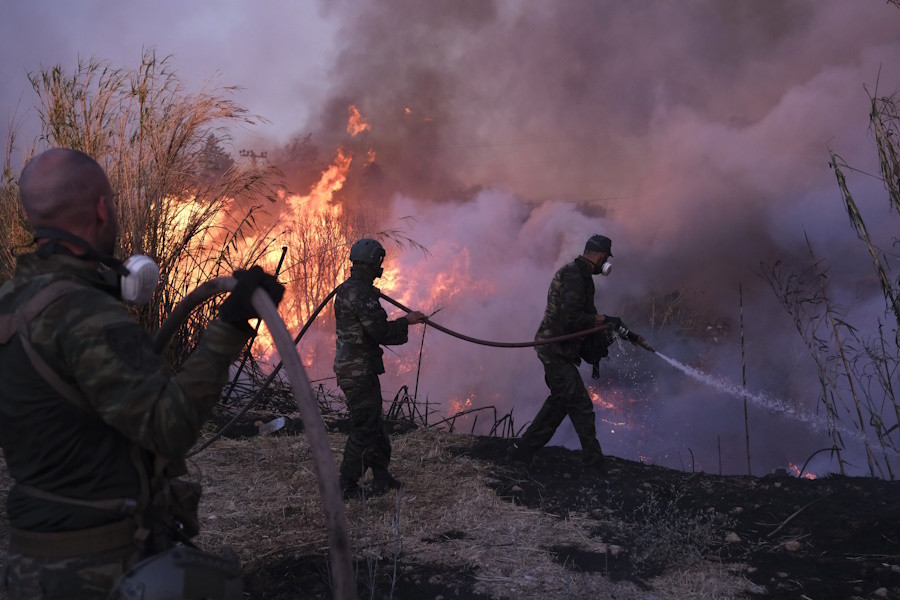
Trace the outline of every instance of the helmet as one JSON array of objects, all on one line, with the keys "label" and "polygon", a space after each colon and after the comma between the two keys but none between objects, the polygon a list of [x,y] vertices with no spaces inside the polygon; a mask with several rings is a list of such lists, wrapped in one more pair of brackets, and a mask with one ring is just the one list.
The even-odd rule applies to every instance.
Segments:
[{"label": "helmet", "polygon": [[382,245],[376,240],[369,238],[362,238],[353,244],[350,250],[350,260],[355,263],[359,262],[376,266],[381,266],[386,254]]}]

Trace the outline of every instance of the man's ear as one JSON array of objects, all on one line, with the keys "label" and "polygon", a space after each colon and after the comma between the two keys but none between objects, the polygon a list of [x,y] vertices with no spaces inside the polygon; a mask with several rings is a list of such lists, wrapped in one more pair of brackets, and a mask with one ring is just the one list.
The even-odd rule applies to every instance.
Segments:
[{"label": "man's ear", "polygon": [[94,203],[94,209],[95,217],[101,227],[105,226],[109,219],[108,201],[106,195],[99,195]]},{"label": "man's ear", "polygon": [[113,197],[111,193],[107,194],[100,194],[94,204],[95,218],[98,225],[98,231],[104,231],[110,226],[112,221],[116,218],[115,213],[115,209]]}]

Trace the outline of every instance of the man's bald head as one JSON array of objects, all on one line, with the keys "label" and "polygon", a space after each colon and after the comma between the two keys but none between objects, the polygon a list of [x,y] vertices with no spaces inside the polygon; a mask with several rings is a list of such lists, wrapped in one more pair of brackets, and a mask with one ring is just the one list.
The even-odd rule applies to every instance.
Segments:
[{"label": "man's bald head", "polygon": [[[61,148],[54,148],[35,156],[24,168],[19,179],[19,192],[22,205],[33,228],[55,228],[65,230],[82,237],[104,251],[111,251],[110,242],[114,244],[115,230],[115,213],[113,205],[113,194],[104,170],[93,158],[79,151]],[[103,205],[99,209],[98,201]]]}]

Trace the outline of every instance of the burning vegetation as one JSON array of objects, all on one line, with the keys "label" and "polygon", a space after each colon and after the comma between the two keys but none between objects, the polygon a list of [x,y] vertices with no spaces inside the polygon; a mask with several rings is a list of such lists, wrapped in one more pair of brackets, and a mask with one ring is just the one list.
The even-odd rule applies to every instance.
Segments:
[{"label": "burning vegetation", "polygon": [[[811,597],[900,595],[896,474],[900,401],[896,396],[898,301],[891,256],[870,234],[845,177],[851,168],[835,153],[830,164],[851,223],[876,268],[873,289],[885,299],[874,329],[851,325],[846,307],[831,294],[832,277],[810,241],[804,260],[766,265],[759,270],[801,337],[821,388],[796,394],[790,364],[773,365],[776,394],[754,393],[740,373],[759,359],[744,359],[743,324],[685,281],[684,288],[605,290],[600,311],[620,314],[666,352],[692,357],[673,378],[657,355],[617,344],[600,380],[589,384],[604,451],[613,458],[607,474],[581,474],[573,458],[574,434],[564,428],[533,466],[512,465],[502,458],[507,439],[521,433],[546,393],[532,351],[475,349],[424,328],[421,338],[388,355],[386,412],[397,436],[394,455],[407,489],[349,505],[360,595],[384,597],[646,597],[648,589],[663,598]],[[384,107],[375,102],[371,119],[363,102],[336,102],[326,109],[325,131],[295,138],[281,148],[232,159],[221,125],[255,120],[222,89],[187,95],[165,61],[149,51],[136,71],[111,69],[97,60],[81,64],[71,78],[55,67],[32,77],[50,143],[84,149],[106,165],[121,205],[122,254],[147,253],[161,266],[160,296],[134,316],[151,330],[198,284],[254,263],[278,274],[287,289],[280,313],[291,332],[300,331],[323,300],[347,275],[349,245],[362,236],[390,242],[381,291],[459,331],[506,341],[528,341],[539,319],[550,274],[591,228],[617,227],[609,206],[558,200],[534,203],[452,173],[442,165],[451,116],[438,102]],[[204,445],[228,423],[225,437],[194,456],[194,476],[205,485],[203,546],[231,545],[240,552],[252,598],[327,597],[325,546],[302,427],[281,378],[262,386],[279,359],[263,326],[209,426]],[[327,305],[297,346],[331,430],[332,451],[338,455],[346,434],[345,411],[332,382],[334,322]],[[899,210],[896,98],[871,96],[871,123],[891,210]],[[15,198],[14,170],[7,164],[2,189],[3,249],[28,246]],[[176,369],[216,311],[215,301],[195,312],[166,353]],[[100,105],[120,108],[90,124],[82,119]],[[730,376],[703,378],[739,353]],[[274,436],[256,435],[278,417],[286,424]],[[393,137],[380,134],[387,115],[395,115]],[[15,255],[5,253],[0,270],[7,277]],[[662,238],[684,234],[657,222]],[[638,278],[642,262],[621,261]],[[650,242],[647,261],[660,258]]]},{"label": "burning vegetation", "polygon": [[[309,135],[262,154],[247,150],[237,162],[225,151],[219,123],[254,121],[245,110],[227,99],[228,89],[186,95],[168,63],[149,51],[137,70],[113,69],[101,61],[82,62],[70,79],[58,66],[31,77],[45,118],[46,137],[58,144],[84,148],[105,162],[120,196],[123,238],[121,253],[147,252],[161,265],[161,295],[136,315],[151,331],[181,298],[199,283],[252,263],[278,273],[288,290],[281,311],[289,330],[298,331],[323,299],[346,276],[347,248],[357,238],[370,235],[392,242],[380,289],[458,330],[506,340],[528,340],[540,313],[546,276],[571,247],[568,217],[582,220],[588,215],[574,204],[551,203],[531,207],[498,192],[474,189],[458,192],[457,202],[441,203],[405,196],[421,190],[418,177],[398,179],[399,154],[436,138],[448,115],[409,104],[392,108],[406,124],[401,137],[386,136],[379,128],[389,110],[374,104],[377,119],[370,119],[361,103],[349,102],[327,109],[341,123],[317,142]],[[762,273],[794,320],[825,384],[819,399],[826,415],[804,407],[801,419],[828,433],[833,449],[819,454],[805,473],[861,467],[856,448],[862,443],[862,461],[870,474],[893,479],[897,407],[891,382],[897,359],[886,328],[878,337],[864,337],[845,320],[843,307],[829,296],[827,271],[820,261],[810,271],[792,271],[777,263]],[[486,433],[497,424],[478,412],[494,410],[508,419],[514,433],[520,432],[543,394],[533,355],[466,348],[431,332],[394,354],[387,389],[409,389],[435,413],[470,431]],[[602,442],[614,452],[676,466],[699,462],[737,472],[743,450],[731,430],[706,436],[717,443],[696,452],[690,443],[671,444],[666,417],[652,418],[657,411],[685,418],[682,409],[663,405],[674,394],[684,400],[686,386],[662,375],[660,361],[619,347],[591,394],[610,439]],[[641,298],[620,294],[600,310],[616,312],[669,347],[693,356],[685,374],[719,367],[723,345],[736,346],[737,326],[693,292],[680,290]],[[834,153],[831,163],[853,225],[873,258],[890,317],[897,321],[895,292],[886,257],[868,232],[843,172],[849,167]],[[896,109],[892,98],[872,96],[872,125],[885,182],[896,181]],[[313,379],[328,380],[334,337],[327,305],[297,348]],[[167,353],[176,368],[216,308],[208,305],[191,318]],[[277,360],[264,327],[253,344],[248,373],[265,374]],[[736,400],[792,416],[788,401],[719,385]],[[761,448],[763,469],[803,463],[812,450],[801,442],[785,461],[783,449]],[[12,179],[5,184],[6,240],[27,239],[17,220]],[[438,184],[440,169],[426,161],[421,164],[430,186]],[[98,105],[120,107],[90,123],[83,121]],[[574,443],[572,432],[562,432],[558,443]],[[813,315],[824,305],[828,323]],[[514,269],[495,269],[515,257]],[[135,95],[137,81],[151,94]],[[594,219],[595,226],[609,226],[608,219]],[[157,115],[154,119],[137,119],[138,114]],[[886,186],[893,199],[896,186]]]}]

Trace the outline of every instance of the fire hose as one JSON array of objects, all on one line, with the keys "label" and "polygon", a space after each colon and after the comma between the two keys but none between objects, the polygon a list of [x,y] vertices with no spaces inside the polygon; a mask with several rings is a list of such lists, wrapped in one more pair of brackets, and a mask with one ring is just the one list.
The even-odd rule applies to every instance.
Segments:
[{"label": "fire hose", "polygon": [[[356,599],[355,580],[353,574],[344,503],[338,483],[338,474],[332,454],[326,429],[303,366],[284,323],[278,313],[275,305],[265,291],[256,288],[251,298],[251,303],[267,326],[292,384],[292,392],[303,421],[318,482],[318,487],[326,518],[330,552],[330,560],[334,598],[341,600]],[[216,294],[231,291],[236,283],[234,278],[225,277],[212,280],[200,286],[179,303],[161,326],[154,339],[154,348],[159,351],[195,307]]]},{"label": "fire hose", "polygon": [[[264,291],[256,289],[250,301],[266,323],[281,360],[248,404],[209,440],[187,456],[192,456],[209,446],[254,405],[283,366],[287,368],[293,394],[307,434],[327,523],[335,599],[356,598],[343,500],[338,483],[338,476],[323,420],[295,346],[337,291],[335,287],[317,307],[293,341],[274,304]],[[200,285],[175,306],[169,316],[162,324],[153,340],[154,350],[159,354],[193,309],[215,295],[231,291],[237,282],[231,277],[216,278]],[[471,343],[495,347],[530,347],[567,341],[609,329],[609,325],[604,324],[571,334],[523,342],[498,342],[479,339],[453,331],[426,318],[423,322],[446,334]],[[379,296],[404,311],[411,312],[409,308],[379,291]],[[617,331],[624,338],[634,341],[639,338],[620,325]],[[635,342],[650,351],[654,351],[650,344]]]},{"label": "fire hose", "polygon": [[[436,323],[427,317],[423,322],[453,337],[479,345],[513,348],[518,347],[530,347],[561,342],[581,338],[587,335],[608,329],[609,325],[603,325],[566,335],[525,342],[497,342],[475,338],[451,330]],[[194,306],[223,290],[208,292],[206,287],[214,282],[210,282],[200,286],[173,309],[171,316],[161,327],[155,339],[155,349],[159,352],[190,311],[189,306]],[[200,452],[216,441],[254,406],[282,368],[284,362],[279,362],[247,404],[224,426],[198,448],[187,455],[192,456]],[[320,313],[337,292],[336,287],[325,298],[313,312],[300,331],[293,339],[293,345],[297,344]],[[404,311],[411,312],[409,308],[379,291],[379,296]],[[617,330],[621,337],[634,341],[638,338],[622,326]],[[645,342],[638,344],[649,351],[656,352],[648,343]],[[179,312],[184,314],[176,316]],[[192,298],[196,293],[196,299]]]},{"label": "fire hose", "polygon": [[[479,339],[459,333],[444,327],[426,318],[423,322],[442,332],[462,340],[479,345],[510,348],[521,347],[529,347],[556,343],[581,338],[596,332],[607,330],[610,326],[606,324],[602,324],[595,327],[565,335],[548,338],[544,338],[527,342],[497,342]],[[636,342],[639,338],[621,324],[615,329],[620,336],[641,346],[651,352],[656,352],[647,342]],[[380,297],[404,311],[411,313],[411,309],[384,294],[379,292]]]}]

